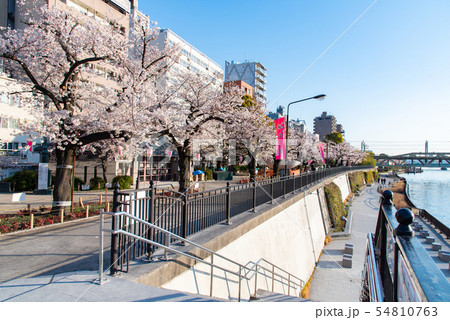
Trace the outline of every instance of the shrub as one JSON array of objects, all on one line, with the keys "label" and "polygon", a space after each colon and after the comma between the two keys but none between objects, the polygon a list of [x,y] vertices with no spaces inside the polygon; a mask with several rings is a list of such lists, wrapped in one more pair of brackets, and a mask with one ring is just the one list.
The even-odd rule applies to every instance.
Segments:
[{"label": "shrub", "polygon": [[372,183],[373,181],[373,172],[371,171],[367,171],[369,172],[364,172],[364,176],[366,183]]},{"label": "shrub", "polygon": [[364,176],[363,172],[356,172],[348,175],[350,183],[352,193],[356,193],[359,191],[359,187],[363,185],[364,185]]},{"label": "shrub", "polygon": [[131,185],[133,184],[133,180],[131,176],[123,175],[125,176],[117,176],[113,178],[112,183],[114,186],[117,182],[119,185],[119,189],[130,189]]},{"label": "shrub", "polygon": [[380,177],[378,173],[378,171],[373,171],[373,176],[374,180],[376,180]]},{"label": "shrub", "polygon": [[211,169],[207,168],[204,171],[206,176],[206,180],[212,180],[213,178],[213,173]]},{"label": "shrub", "polygon": [[94,177],[89,180],[90,189],[93,190],[98,190],[106,188],[105,187],[105,185],[106,181],[99,177]]},{"label": "shrub", "polygon": [[78,177],[74,177],[74,187],[76,190],[80,190],[81,189],[81,185],[84,185],[85,183],[85,181]]},{"label": "shrub", "polygon": [[0,225],[0,233],[5,233],[9,232],[9,227],[5,225]]},{"label": "shrub", "polygon": [[233,168],[233,172],[248,172],[248,166],[242,165],[235,165]]},{"label": "shrub", "polygon": [[3,182],[10,182],[12,186],[12,190],[15,191],[31,191],[37,188],[37,173],[36,171],[28,170],[21,170],[23,171],[16,172],[13,176],[3,179]]},{"label": "shrub", "polygon": [[334,223],[334,227],[338,230],[342,230],[341,225],[341,217],[347,217],[347,211],[345,210],[340,189],[336,184],[332,183],[325,186],[324,189],[326,196],[327,204],[330,215],[330,217]]}]

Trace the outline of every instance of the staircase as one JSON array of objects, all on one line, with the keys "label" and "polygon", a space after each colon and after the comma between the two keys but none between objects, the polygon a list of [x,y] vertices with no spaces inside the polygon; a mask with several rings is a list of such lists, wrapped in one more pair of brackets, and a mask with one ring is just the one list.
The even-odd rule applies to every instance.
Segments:
[{"label": "staircase", "polygon": [[250,301],[251,302],[310,302],[311,300],[298,297],[290,296],[292,295],[286,295],[269,291],[261,289],[258,289],[255,294],[251,296]]},{"label": "staircase", "polygon": [[[100,217],[100,243],[99,266],[99,283],[102,284],[103,264],[103,232],[111,233],[112,237],[119,235],[121,236],[120,242],[125,242],[127,250],[133,250],[133,246],[140,243],[142,244],[155,246],[160,250],[164,250],[165,261],[169,253],[177,255],[179,257],[185,257],[197,263],[209,265],[209,295],[213,298],[214,281],[222,279],[217,275],[219,270],[232,277],[235,277],[233,281],[226,284],[234,285],[237,292],[234,296],[237,301],[241,301],[241,289],[243,285],[250,286],[254,289],[253,300],[274,301],[305,301],[290,294],[299,294],[305,284],[305,281],[282,269],[261,257],[257,262],[250,261],[244,265],[230,259],[211,250],[146,221],[136,217],[126,212],[104,212],[102,209]],[[113,229],[104,228],[104,220],[106,215],[111,215],[114,221],[121,219],[127,219],[129,226],[133,220],[133,228],[120,229],[117,223],[113,224]],[[133,233],[133,229],[145,229],[147,233],[154,232],[158,232],[162,234],[158,241],[147,239]],[[172,245],[173,240],[184,243],[187,246],[191,246],[200,252],[203,251],[206,259],[201,258],[198,252],[194,254],[188,251],[181,251],[178,246]],[[267,291],[260,289],[262,283],[272,288],[272,291]],[[287,291],[287,295],[272,293],[277,290]]]}]

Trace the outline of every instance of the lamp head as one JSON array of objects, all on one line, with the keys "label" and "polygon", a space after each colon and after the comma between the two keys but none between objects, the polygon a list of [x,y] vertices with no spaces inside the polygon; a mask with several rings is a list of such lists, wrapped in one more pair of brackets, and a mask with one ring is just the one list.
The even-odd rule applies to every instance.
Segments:
[{"label": "lamp head", "polygon": [[322,100],[326,98],[326,95],[324,94],[320,94],[318,95],[313,97],[313,99]]}]

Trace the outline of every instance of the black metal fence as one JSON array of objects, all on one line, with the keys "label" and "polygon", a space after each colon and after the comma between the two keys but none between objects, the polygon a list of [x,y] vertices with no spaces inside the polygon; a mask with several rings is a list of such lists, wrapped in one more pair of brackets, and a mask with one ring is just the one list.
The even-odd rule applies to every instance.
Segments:
[{"label": "black metal fence", "polygon": [[431,223],[445,235],[448,240],[450,237],[450,228],[436,218],[425,210],[426,209],[420,209],[420,213],[419,213],[421,217],[427,220]]},{"label": "black metal fence", "polygon": [[[383,200],[380,207],[375,235],[369,234],[369,242],[364,271],[361,301],[384,301],[388,302],[407,301],[422,301],[439,302],[450,301],[450,285],[447,279],[427,252],[419,240],[415,238],[410,225],[413,221],[413,213],[407,209],[396,210],[392,203],[392,193],[388,190],[383,192]],[[373,240],[373,248],[371,246]]]},{"label": "black metal fence", "polygon": [[[113,212],[124,211],[178,235],[184,238],[219,223],[230,223],[231,218],[237,215],[250,210],[255,211],[258,206],[284,196],[295,191],[307,188],[327,178],[351,171],[363,170],[371,167],[359,167],[340,167],[323,169],[295,175],[236,185],[231,186],[229,183],[224,187],[213,190],[194,193],[182,193],[172,190],[154,187],[152,181],[149,189],[141,189],[129,191],[120,191],[116,189],[114,193]],[[112,236],[111,273],[118,271],[128,271],[129,261],[146,255],[150,257],[156,248],[140,241],[116,234]],[[157,241],[165,245],[168,240],[164,238],[162,234],[149,230],[141,224],[137,224],[122,216],[117,221],[113,220],[113,229],[116,227],[145,238]]]}]

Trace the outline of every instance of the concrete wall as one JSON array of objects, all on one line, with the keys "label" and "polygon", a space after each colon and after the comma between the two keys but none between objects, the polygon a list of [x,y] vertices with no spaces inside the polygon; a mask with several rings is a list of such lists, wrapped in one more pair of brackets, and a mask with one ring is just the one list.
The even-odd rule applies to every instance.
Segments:
[{"label": "concrete wall", "polygon": [[347,175],[343,175],[333,180],[333,184],[334,182],[339,188],[341,192],[343,202],[346,199],[351,192],[350,184],[349,183],[348,177]]},{"label": "concrete wall", "polygon": [[[324,246],[324,241],[329,225],[329,215],[323,194],[323,186],[311,192],[298,195],[298,200],[278,213],[220,249],[217,253],[249,267],[262,257],[306,282],[313,272],[316,263]],[[165,288],[205,295],[210,295],[210,273],[211,267],[205,264],[197,264],[196,266],[166,282],[161,286]],[[213,296],[233,300],[237,300],[239,288],[238,277],[229,272],[222,271],[214,268]],[[243,280],[241,286],[241,300],[247,300],[255,291],[255,280],[253,276],[250,280]],[[258,274],[257,289],[272,290],[272,280],[269,275],[265,278]],[[347,176],[342,176],[333,180],[340,187],[344,198],[349,194]],[[214,262],[234,272],[239,272],[239,268],[225,261],[216,259]],[[287,287],[275,281],[275,292],[287,293]],[[299,296],[301,288],[291,289],[289,294]]]}]

